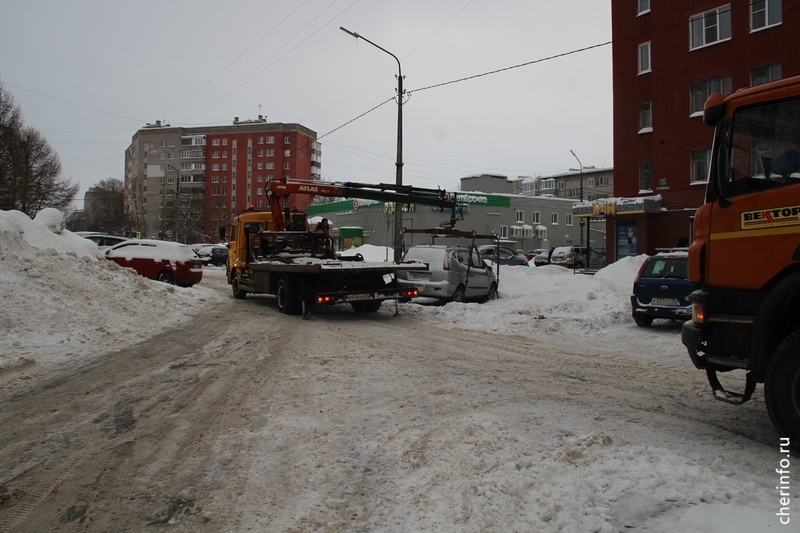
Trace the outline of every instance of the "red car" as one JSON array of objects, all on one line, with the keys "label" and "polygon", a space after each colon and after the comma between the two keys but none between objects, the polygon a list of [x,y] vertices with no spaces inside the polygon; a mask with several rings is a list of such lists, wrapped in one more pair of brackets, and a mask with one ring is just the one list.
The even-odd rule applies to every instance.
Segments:
[{"label": "red car", "polygon": [[167,241],[140,239],[133,239],[118,244],[108,249],[105,253],[106,258],[115,262],[121,266],[133,268],[140,275],[151,279],[181,286],[188,287],[200,282],[202,278],[202,263],[190,246]]}]

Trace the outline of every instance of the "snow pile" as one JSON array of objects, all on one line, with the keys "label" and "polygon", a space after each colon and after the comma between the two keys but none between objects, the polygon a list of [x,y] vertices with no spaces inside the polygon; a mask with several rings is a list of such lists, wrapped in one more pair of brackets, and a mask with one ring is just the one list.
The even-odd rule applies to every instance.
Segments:
[{"label": "snow pile", "polygon": [[[499,273],[499,300],[481,304],[475,303],[449,304],[445,306],[432,299],[417,299],[430,305],[404,305],[404,313],[416,315],[436,321],[437,325],[456,328],[470,323],[470,329],[502,334],[531,335],[557,335],[606,336],[619,334],[617,326],[628,329],[632,326],[630,297],[634,280],[646,256],[623,258],[593,275],[575,274],[572,270],[553,265],[541,267],[509,266],[501,265]],[[348,250],[348,254],[361,253],[367,261],[381,261],[386,251],[383,247],[365,245]]]},{"label": "snow pile", "polygon": [[[146,279],[105,259],[94,243],[63,228],[63,216],[56,209],[45,209],[33,220],[19,211],[0,211],[0,291],[3,295],[3,304],[0,310],[0,370],[34,361],[40,364],[74,362],[102,351],[113,351],[115,347],[123,348],[172,327],[211,302],[225,298],[216,292],[200,286],[184,289]],[[126,293],[126,298],[120,298],[120,293]]]}]

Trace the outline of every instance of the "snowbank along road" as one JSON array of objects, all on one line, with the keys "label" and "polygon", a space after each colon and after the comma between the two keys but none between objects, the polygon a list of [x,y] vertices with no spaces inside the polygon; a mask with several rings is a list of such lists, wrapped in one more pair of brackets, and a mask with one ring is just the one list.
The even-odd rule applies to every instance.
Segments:
[{"label": "snowbank along road", "polygon": [[[142,343],[74,367],[57,367],[26,381],[26,366],[4,374],[0,409],[0,531],[194,531],[392,531],[671,531],[696,524],[695,509],[728,509],[728,521],[771,523],[777,504],[774,493],[777,438],[760,401],[736,409],[713,402],[701,375],[685,360],[641,358],[634,348],[573,343],[566,339],[502,336],[441,327],[411,313],[393,317],[394,306],[386,304],[376,315],[358,315],[345,308],[317,308],[308,320],[278,314],[273,297],[231,299],[184,325]],[[667,326],[647,334],[673,349],[679,329]],[[203,278],[227,292],[222,275]]]}]

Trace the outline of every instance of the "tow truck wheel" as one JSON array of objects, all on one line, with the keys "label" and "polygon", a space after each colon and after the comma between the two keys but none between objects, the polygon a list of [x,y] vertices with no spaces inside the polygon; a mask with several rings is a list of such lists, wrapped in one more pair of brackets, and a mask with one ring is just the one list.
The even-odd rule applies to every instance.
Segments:
[{"label": "tow truck wheel", "polygon": [[239,284],[239,278],[234,274],[231,280],[231,285],[233,294],[236,299],[244,299],[246,296],[246,291],[240,289]]},{"label": "tow truck wheel", "polygon": [[462,285],[458,285],[452,296],[452,302],[463,302],[466,300],[465,287]]},{"label": "tow truck wheel", "polygon": [[298,306],[297,295],[292,291],[292,287],[286,276],[277,281],[276,290],[276,299],[278,310],[284,314],[296,314]]},{"label": "tow truck wheel", "polygon": [[788,437],[790,441],[790,446],[796,453],[800,453],[800,332],[795,332],[784,340],[774,353],[767,370],[764,386],[765,399],[770,416],[781,437]]}]

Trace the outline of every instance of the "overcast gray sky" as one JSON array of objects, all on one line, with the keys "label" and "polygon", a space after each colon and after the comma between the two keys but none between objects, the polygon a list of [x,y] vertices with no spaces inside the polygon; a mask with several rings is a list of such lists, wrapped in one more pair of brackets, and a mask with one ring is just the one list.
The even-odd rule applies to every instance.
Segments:
[{"label": "overcast gray sky", "polygon": [[[569,151],[574,150],[585,166],[612,166],[611,45],[599,46],[581,52],[569,53],[611,41],[610,2],[597,0],[386,0],[239,0],[228,2],[196,0],[118,2],[105,0],[11,0],[4,3],[0,26],[0,80],[21,108],[26,122],[45,135],[61,159],[64,176],[81,185],[80,195],[103,178],[123,178],[124,152],[138,128],[161,119],[180,126],[221,125],[265,115],[270,122],[299,123],[317,132],[322,144],[322,175],[325,180],[394,184],[397,134],[397,105],[393,100],[347,124],[395,95],[397,64],[392,56],[339,30],[341,26],[358,33],[399,57],[409,94],[403,107],[404,183],[423,187],[457,189],[461,177],[485,172],[510,176],[555,174],[579,165]],[[483,76],[471,77],[528,63],[532,64]]]}]

